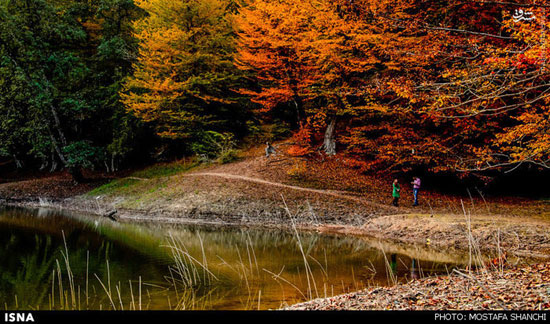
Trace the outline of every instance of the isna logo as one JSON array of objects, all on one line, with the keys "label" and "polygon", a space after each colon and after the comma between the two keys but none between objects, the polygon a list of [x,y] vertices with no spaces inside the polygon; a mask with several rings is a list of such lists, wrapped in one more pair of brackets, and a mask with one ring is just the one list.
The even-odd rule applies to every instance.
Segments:
[{"label": "isna logo", "polygon": [[16,313],[12,312],[9,312],[4,314],[4,322],[7,323],[16,323],[31,322],[35,322],[34,318],[32,314],[33,313],[28,313],[20,312]]}]

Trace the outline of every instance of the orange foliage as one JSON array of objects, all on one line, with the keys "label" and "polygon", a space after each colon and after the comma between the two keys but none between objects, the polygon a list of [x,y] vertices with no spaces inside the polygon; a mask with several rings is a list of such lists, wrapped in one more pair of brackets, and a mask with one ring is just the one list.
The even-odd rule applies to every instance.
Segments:
[{"label": "orange foliage", "polygon": [[293,145],[287,150],[287,154],[294,156],[305,156],[314,152],[311,146],[312,136],[311,128],[302,126],[299,130],[293,134],[293,140],[295,144]]},{"label": "orange foliage", "polygon": [[[315,132],[314,136],[322,133],[331,119],[351,116],[371,107],[365,104],[369,96],[369,76],[376,70],[376,66],[380,61],[372,47],[378,42],[378,36],[367,22],[346,11],[333,1],[287,1],[258,0],[250,2],[248,7],[242,9],[236,19],[239,36],[237,63],[241,69],[254,72],[261,88],[258,92],[242,88],[241,93],[249,95],[253,101],[261,105],[260,112],[267,112],[280,105],[286,105],[294,109],[299,122]],[[300,142],[303,147],[308,143]],[[306,151],[295,149],[302,153]]]},{"label": "orange foliage", "polygon": [[512,166],[527,162],[548,167],[550,147],[549,134],[550,129],[548,105],[550,98],[545,95],[548,81],[545,61],[548,49],[544,40],[549,27],[545,9],[538,7],[522,9],[533,12],[538,19],[536,23],[514,21],[511,16],[515,7],[505,3],[402,1],[364,1],[353,1],[366,20],[372,15],[379,19],[371,21],[378,27],[381,42],[377,44],[378,50],[388,56],[390,61],[383,61],[385,68],[380,75],[380,83],[386,87],[377,89],[373,101],[386,108],[378,111],[367,111],[351,119],[340,139],[349,154],[368,161],[372,168],[388,168],[395,171],[408,171],[420,167],[436,172],[460,169],[465,172]]},{"label": "orange foliage", "polygon": [[[236,48],[236,55],[222,56],[208,71],[213,73],[226,69],[228,64],[248,74],[255,83],[238,90],[257,104],[258,117],[263,118],[277,110],[301,127],[294,135],[295,144],[287,152],[295,157],[315,153],[321,142],[336,138],[338,149],[349,157],[338,156],[339,160],[361,170],[378,169],[400,172],[423,168],[433,172],[443,172],[451,170],[476,171],[520,164],[525,162],[550,167],[550,106],[547,34],[550,26],[543,7],[523,7],[541,19],[534,22],[518,22],[511,18],[511,5],[505,2],[464,1],[386,0],[250,0],[231,18],[224,14],[223,1],[209,0],[197,8],[197,15],[205,19],[215,16],[220,23],[208,25],[203,34],[212,35],[235,31],[238,39],[225,50]],[[165,0],[138,0],[137,4],[152,14],[135,25],[142,49],[135,74],[127,83],[127,92],[123,97],[129,109],[144,120],[160,123],[159,134],[169,137],[183,136],[187,126],[179,123],[183,120],[193,123],[205,117],[188,108],[189,102],[228,103],[227,97],[216,91],[203,91],[212,82],[214,90],[220,88],[216,81],[225,78],[209,75],[197,82],[197,73],[192,73],[198,61],[205,60],[211,63],[219,52],[217,47],[203,47],[194,29],[187,29],[167,18],[178,21],[182,2]],[[196,61],[196,45],[207,54]]]}]

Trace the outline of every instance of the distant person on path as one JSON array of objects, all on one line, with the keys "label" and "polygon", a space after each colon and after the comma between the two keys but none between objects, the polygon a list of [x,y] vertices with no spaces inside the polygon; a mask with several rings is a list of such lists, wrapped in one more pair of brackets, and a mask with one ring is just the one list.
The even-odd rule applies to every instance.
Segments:
[{"label": "distant person on path", "polygon": [[274,147],[268,142],[266,142],[266,149],[265,147],[266,158],[268,158],[276,152]]},{"label": "distant person on path", "polygon": [[398,201],[400,197],[400,186],[397,179],[396,178],[393,182],[393,190],[392,194],[393,200],[392,204],[397,207],[398,207]]},{"label": "distant person on path", "polygon": [[421,181],[420,178],[416,177],[414,177],[412,182],[411,183],[413,186],[413,191],[414,201],[413,206],[418,206],[418,193],[420,189],[421,185]]}]

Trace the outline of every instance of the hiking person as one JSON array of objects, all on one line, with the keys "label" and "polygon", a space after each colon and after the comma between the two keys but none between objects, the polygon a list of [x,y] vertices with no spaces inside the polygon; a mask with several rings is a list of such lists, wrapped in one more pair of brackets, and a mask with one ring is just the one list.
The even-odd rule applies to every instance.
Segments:
[{"label": "hiking person", "polygon": [[418,193],[420,189],[421,185],[421,181],[420,178],[416,177],[413,177],[413,182],[410,183],[413,185],[413,191],[414,201],[413,206],[418,206]]},{"label": "hiking person", "polygon": [[266,158],[269,158],[270,155],[275,154],[275,152],[276,152],[274,147],[268,142],[266,142],[266,149],[265,147]]},{"label": "hiking person", "polygon": [[396,178],[393,182],[393,190],[392,194],[393,200],[392,204],[397,207],[398,207],[398,201],[400,197],[400,186],[397,179]]}]

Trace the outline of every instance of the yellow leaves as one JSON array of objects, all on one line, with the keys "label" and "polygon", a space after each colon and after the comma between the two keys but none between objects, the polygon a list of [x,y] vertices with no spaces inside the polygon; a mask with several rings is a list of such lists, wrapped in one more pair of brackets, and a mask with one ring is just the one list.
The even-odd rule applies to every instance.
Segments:
[{"label": "yellow leaves", "polygon": [[[192,124],[198,127],[199,121],[215,115],[216,103],[220,106],[232,103],[226,96],[229,92],[225,81],[234,78],[231,57],[234,46],[231,31],[232,22],[226,9],[227,2],[223,0],[184,1],[180,0],[137,0],[136,4],[148,12],[148,16],[135,22],[135,36],[139,43],[139,55],[134,67],[134,74],[126,80],[121,97],[127,109],[146,122],[153,122],[160,136],[171,138],[180,138],[188,132],[183,125]],[[208,117],[196,112],[198,106],[213,107],[208,113]]]},{"label": "yellow leaves", "polygon": [[366,111],[383,113],[387,113],[389,110],[388,106],[378,103],[371,103],[368,105],[360,106],[356,106],[355,105],[354,110],[359,111]]},{"label": "yellow leaves", "polygon": [[412,103],[416,103],[417,101],[415,97],[415,94],[409,81],[402,79],[395,79],[397,80],[388,81],[388,85],[391,89],[391,90],[395,92],[397,96],[407,99]]}]

